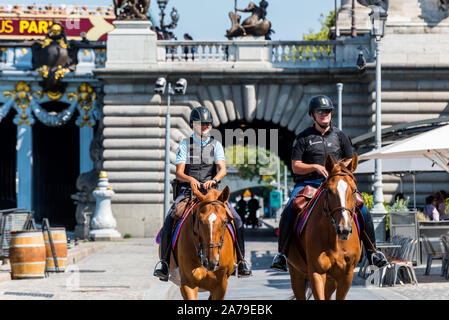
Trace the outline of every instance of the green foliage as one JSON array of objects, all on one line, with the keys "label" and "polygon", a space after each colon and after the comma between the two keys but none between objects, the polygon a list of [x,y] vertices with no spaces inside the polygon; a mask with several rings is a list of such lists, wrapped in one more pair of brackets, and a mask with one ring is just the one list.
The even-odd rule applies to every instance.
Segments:
[{"label": "green foliage", "polygon": [[125,234],[124,237],[124,239],[127,239],[132,238],[132,235],[130,234]]},{"label": "green foliage", "polygon": [[310,40],[321,41],[328,40],[329,33],[332,28],[335,27],[336,18],[334,9],[333,11],[332,9],[326,17],[322,13],[320,16],[321,31],[314,33],[313,29],[309,29],[309,33],[303,34],[303,40]]},{"label": "green foliage", "polygon": [[368,210],[371,210],[373,206],[373,195],[369,195],[368,193],[364,192],[362,192],[361,195],[366,206]]},{"label": "green foliage", "polygon": [[270,153],[270,151],[265,149],[266,148],[238,145],[234,145],[225,148],[226,165],[235,167],[239,172],[239,176],[244,179],[250,180],[257,176],[259,182],[265,181],[268,184],[276,180],[277,168],[277,164],[279,160],[282,169],[285,163],[275,155]]},{"label": "green foliage", "polygon": [[425,214],[421,211],[417,211],[417,220],[420,221],[430,221],[430,218],[424,215]]},{"label": "green foliage", "polygon": [[387,204],[385,206],[385,210],[386,208],[387,212],[398,212],[409,211],[408,209],[408,205],[410,200],[408,196],[406,200],[402,199],[397,199],[395,203],[391,206]]}]

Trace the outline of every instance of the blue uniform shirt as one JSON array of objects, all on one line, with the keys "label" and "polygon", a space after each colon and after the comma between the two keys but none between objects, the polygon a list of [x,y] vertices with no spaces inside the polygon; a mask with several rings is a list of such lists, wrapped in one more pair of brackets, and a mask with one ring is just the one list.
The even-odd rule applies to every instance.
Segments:
[{"label": "blue uniform shirt", "polygon": [[[185,138],[180,144],[177,151],[177,155],[175,163],[176,165],[182,163],[187,163],[187,159],[189,158],[189,150],[187,150],[187,141]],[[214,151],[215,164],[216,163],[221,160],[225,161],[225,156],[223,146],[217,139]],[[202,146],[206,145],[209,141],[211,137],[207,137],[205,141],[200,141],[193,133],[192,135],[194,143],[200,144]]]}]

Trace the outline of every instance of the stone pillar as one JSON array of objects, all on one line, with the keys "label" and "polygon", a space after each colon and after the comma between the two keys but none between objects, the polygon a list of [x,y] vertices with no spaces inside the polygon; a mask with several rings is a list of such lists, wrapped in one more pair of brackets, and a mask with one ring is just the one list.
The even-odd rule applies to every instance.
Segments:
[{"label": "stone pillar", "polygon": [[384,213],[379,213],[371,212],[372,217],[375,231],[376,242],[381,242],[386,241],[386,214]]},{"label": "stone pillar", "polygon": [[243,37],[238,37],[234,40],[237,42],[235,55],[236,59],[236,66],[243,67],[247,65],[250,67],[255,67],[255,64],[270,67],[272,66],[272,46],[269,41],[266,41],[264,37],[248,36]]},{"label": "stone pillar", "polygon": [[106,171],[101,171],[97,188],[93,192],[93,194],[96,199],[96,207],[94,215],[91,222],[91,230],[89,234],[89,237],[97,241],[105,241],[120,240],[121,236],[119,232],[115,230],[116,225],[116,221],[112,213],[111,204],[111,199],[114,194],[114,192],[109,184]]},{"label": "stone pillar", "polygon": [[107,55],[106,68],[131,68],[135,67],[140,68],[144,67],[150,64],[155,64],[157,61],[157,49],[156,42],[157,38],[155,33],[150,28],[152,25],[150,21],[141,20],[137,21],[129,20],[118,20],[113,22],[115,29],[108,34],[107,47]]}]

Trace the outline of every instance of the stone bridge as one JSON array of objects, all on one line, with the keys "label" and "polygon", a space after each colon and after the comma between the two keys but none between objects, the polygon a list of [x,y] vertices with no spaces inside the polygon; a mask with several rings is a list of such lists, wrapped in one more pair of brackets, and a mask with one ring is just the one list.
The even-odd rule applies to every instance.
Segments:
[{"label": "stone bridge", "polygon": [[[188,123],[188,116],[192,107],[206,105],[213,112],[215,128],[275,128],[279,130],[280,157],[288,163],[293,136],[312,123],[307,115],[307,103],[311,96],[321,93],[329,96],[337,104],[337,83],[343,83],[343,129],[353,139],[374,131],[375,109],[375,69],[374,44],[369,35],[368,9],[356,5],[358,37],[350,38],[350,1],[343,1],[339,21],[341,36],[338,40],[319,42],[295,41],[267,41],[255,38],[248,38],[231,41],[156,41],[154,35],[146,27],[135,22],[115,22],[116,29],[109,34],[106,67],[95,71],[95,75],[104,82],[104,168],[109,172],[112,184],[117,193],[113,202],[115,214],[123,229],[139,235],[151,236],[162,221],[165,123],[166,97],[154,94],[153,87],[157,78],[163,76],[173,83],[180,78],[187,78],[188,86],[186,96],[172,96],[172,109],[171,161],[173,162],[178,142],[191,132]],[[406,0],[390,5],[387,34],[383,42],[383,111],[382,118],[383,128],[419,120],[436,119],[448,115],[449,94],[447,64],[449,60],[444,50],[449,46],[443,28],[433,28],[429,35],[423,31],[430,22],[421,20],[422,28],[418,28],[416,12],[420,8],[417,1]],[[447,187],[447,176],[429,173],[417,176],[417,197],[419,203],[430,193]],[[399,179],[393,176],[384,175],[385,200],[390,201],[393,194],[399,191]],[[358,177],[361,190],[371,192],[372,176]],[[355,63],[361,49],[367,60],[366,71],[360,72]],[[360,153],[373,147],[369,143],[357,146]],[[412,187],[406,184],[403,191],[410,197]],[[437,11],[429,1],[426,9]],[[428,53],[431,48],[434,59],[429,59]]]},{"label": "stone bridge", "polygon": [[[166,77],[171,84],[184,77],[188,82],[186,95],[173,95],[171,101],[171,152],[170,159],[173,164],[179,140],[191,134],[188,119],[191,108],[201,105],[208,106],[214,117],[214,127],[222,132],[227,129],[278,129],[279,157],[289,165],[291,148],[295,135],[312,123],[307,113],[307,103],[314,94],[326,94],[337,104],[337,83],[343,83],[343,130],[354,140],[358,152],[362,153],[372,148],[375,114],[375,68],[374,45],[369,33],[368,9],[356,4],[355,15],[357,37],[351,38],[351,0],[342,0],[338,20],[340,36],[337,40],[321,41],[267,41],[257,38],[244,38],[231,41],[157,41],[148,21],[115,21],[115,29],[108,34],[106,64],[93,70],[93,77],[88,78],[98,90],[98,107],[102,112],[101,122],[104,126],[103,167],[108,173],[114,191],[113,210],[121,233],[147,237],[155,235],[163,220],[165,117],[168,97],[155,94],[153,90],[157,78]],[[388,131],[392,141],[405,133],[409,122],[421,122],[420,131],[427,126],[443,124],[449,113],[449,41],[447,35],[447,14],[441,12],[435,0],[398,0],[390,4],[386,35],[382,42],[382,128],[400,128]],[[427,173],[417,176],[417,199],[420,204],[427,195],[441,189],[448,189],[447,174]],[[385,200],[389,201],[399,189],[399,177],[384,175]],[[0,77],[2,89],[9,90],[25,75],[15,71]],[[372,175],[357,177],[361,191],[371,192]],[[355,64],[361,50],[367,59],[366,71],[360,71]],[[404,184],[405,196],[411,196],[412,184]],[[69,78],[74,85],[87,79],[80,77]],[[82,138],[83,153],[86,160],[87,140]],[[24,72],[37,85],[37,77]],[[171,173],[174,178],[175,166],[171,164]]]}]

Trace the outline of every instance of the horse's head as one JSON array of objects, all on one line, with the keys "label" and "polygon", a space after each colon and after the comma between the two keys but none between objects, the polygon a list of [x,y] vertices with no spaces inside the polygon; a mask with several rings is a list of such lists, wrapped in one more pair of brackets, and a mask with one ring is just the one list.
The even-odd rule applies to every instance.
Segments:
[{"label": "horse's head", "polygon": [[195,195],[200,201],[194,215],[194,233],[198,235],[198,241],[199,245],[198,250],[199,257],[201,262],[206,269],[210,271],[215,271],[219,266],[219,257],[220,251],[223,245],[224,238],[228,222],[232,221],[232,215],[228,210],[226,203],[229,199],[230,194],[230,190],[227,185],[222,192],[211,188],[205,196],[193,186],[193,191]]},{"label": "horse's head", "polygon": [[326,182],[327,202],[327,206],[328,214],[336,230],[337,235],[340,240],[348,240],[352,232],[352,220],[353,222],[356,206],[356,201],[355,194],[357,189],[353,172],[356,170],[358,162],[358,155],[355,153],[351,161],[346,168],[341,161],[335,163],[333,159],[330,155],[326,158],[325,167],[329,175],[329,176]]}]

